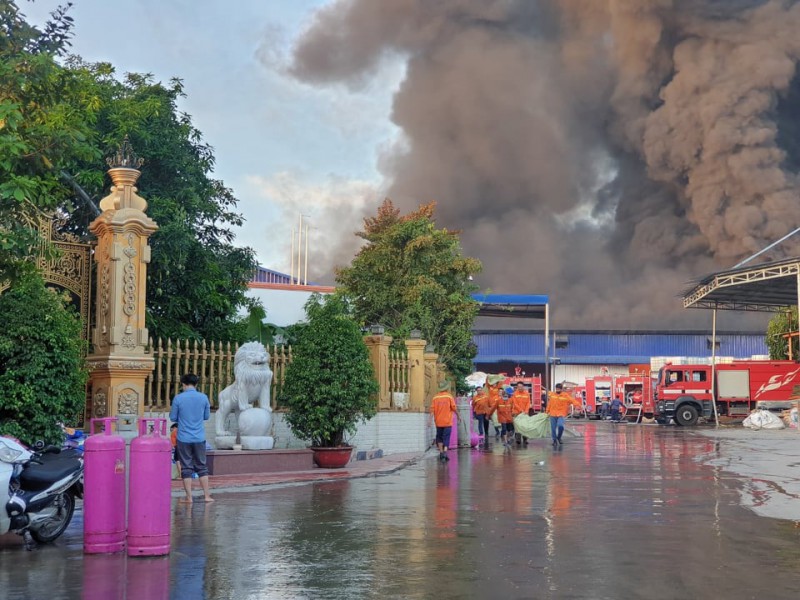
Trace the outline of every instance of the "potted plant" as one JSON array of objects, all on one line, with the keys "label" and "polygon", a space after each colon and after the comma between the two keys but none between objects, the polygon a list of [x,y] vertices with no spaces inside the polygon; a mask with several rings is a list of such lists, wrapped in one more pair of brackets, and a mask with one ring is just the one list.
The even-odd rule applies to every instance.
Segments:
[{"label": "potted plant", "polygon": [[377,409],[376,395],[378,387],[359,325],[351,318],[346,302],[336,295],[324,297],[314,293],[305,306],[308,322],[298,330],[296,343],[293,347],[293,358],[286,371],[281,397],[288,410],[286,417],[287,424],[296,436],[311,442],[315,463],[321,467],[344,467],[350,458],[353,448],[345,443],[345,436],[354,434],[359,424],[374,416]]}]

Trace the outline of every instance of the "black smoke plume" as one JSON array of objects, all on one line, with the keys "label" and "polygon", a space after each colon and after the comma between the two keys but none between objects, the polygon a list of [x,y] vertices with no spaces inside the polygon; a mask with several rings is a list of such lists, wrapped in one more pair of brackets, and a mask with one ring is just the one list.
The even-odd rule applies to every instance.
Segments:
[{"label": "black smoke plume", "polygon": [[[678,295],[691,278],[732,265],[799,226],[798,167],[800,163],[800,85],[796,71],[800,50],[800,3],[783,0],[338,0],[319,10],[294,46],[290,73],[308,84],[360,86],[389,60],[406,60],[406,75],[394,98],[391,120],[402,130],[403,140],[381,162],[387,195],[406,210],[431,199],[438,202],[438,224],[463,230],[464,250],[485,263],[480,283],[496,292],[550,293],[559,327],[657,327],[706,323],[706,317],[681,309]],[[800,252],[795,241],[771,253],[776,258]]]}]

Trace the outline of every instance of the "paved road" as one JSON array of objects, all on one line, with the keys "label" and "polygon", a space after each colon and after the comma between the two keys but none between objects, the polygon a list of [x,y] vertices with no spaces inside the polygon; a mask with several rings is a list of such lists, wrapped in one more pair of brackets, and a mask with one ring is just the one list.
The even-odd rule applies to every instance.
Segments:
[{"label": "paved road", "polygon": [[563,449],[555,452],[544,439],[508,452],[498,444],[489,451],[461,450],[445,465],[432,456],[396,473],[382,477],[308,485],[246,493],[219,494],[214,505],[175,506],[172,556],[159,560],[126,559],[118,556],[84,557],[81,553],[80,519],[57,544],[29,554],[18,548],[0,549],[0,589],[4,598],[249,599],[272,598],[436,598],[590,598],[594,599],[795,598],[800,560],[800,531],[792,521],[762,517],[739,505],[744,480],[693,458],[702,454],[708,462],[724,456],[726,442],[674,428],[591,423],[574,426],[578,436],[568,438]]}]

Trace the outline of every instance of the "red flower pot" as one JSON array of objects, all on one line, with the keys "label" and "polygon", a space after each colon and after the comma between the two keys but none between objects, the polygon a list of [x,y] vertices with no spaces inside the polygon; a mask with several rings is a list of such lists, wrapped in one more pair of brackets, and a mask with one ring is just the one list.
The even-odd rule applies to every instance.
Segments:
[{"label": "red flower pot", "polygon": [[335,447],[329,448],[312,446],[314,464],[321,468],[343,468],[349,461],[352,453],[353,447],[349,446]]}]

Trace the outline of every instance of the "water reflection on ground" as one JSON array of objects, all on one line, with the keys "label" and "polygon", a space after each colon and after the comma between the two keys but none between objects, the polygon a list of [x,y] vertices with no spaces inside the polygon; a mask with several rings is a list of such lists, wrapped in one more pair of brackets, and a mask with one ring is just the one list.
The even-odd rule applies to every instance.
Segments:
[{"label": "water reflection on ground", "polygon": [[276,489],[254,493],[219,494],[214,505],[175,506],[172,554],[166,559],[128,559],[116,556],[82,556],[79,523],[56,545],[28,554],[18,548],[0,549],[0,586],[6,598],[146,598],[150,599],[369,598],[794,598],[793,576],[800,557],[800,535],[792,522],[761,518],[738,506],[739,480],[695,459],[719,453],[718,441],[678,429],[593,423],[575,425],[562,450],[553,450],[545,440],[534,441],[526,448],[457,451],[445,465],[433,456],[390,476]]}]

